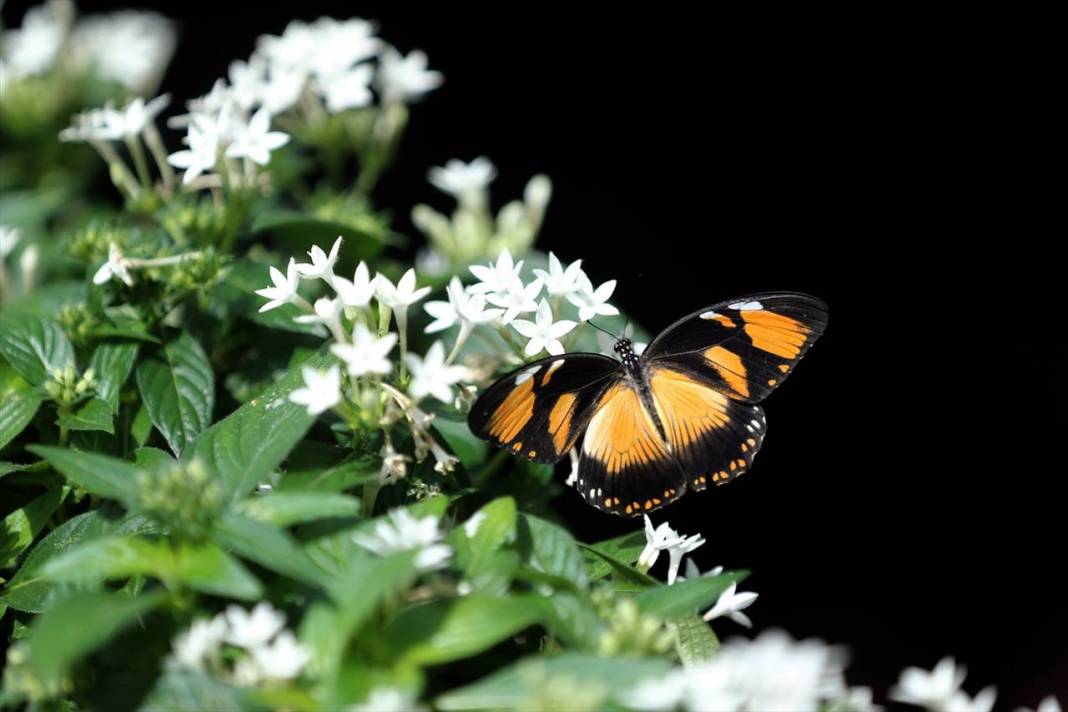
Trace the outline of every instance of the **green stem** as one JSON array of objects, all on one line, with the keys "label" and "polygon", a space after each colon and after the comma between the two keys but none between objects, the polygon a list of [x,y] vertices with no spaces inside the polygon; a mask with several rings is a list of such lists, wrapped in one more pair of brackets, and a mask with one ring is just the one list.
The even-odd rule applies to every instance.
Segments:
[{"label": "green stem", "polygon": [[363,487],[362,497],[363,515],[368,518],[372,517],[374,512],[374,508],[378,493],[381,489],[381,484],[376,479],[365,483]]},{"label": "green stem", "polygon": [[136,171],[143,187],[147,190],[151,190],[151,177],[149,172],[147,159],[143,148],[136,136],[127,136],[125,142],[133,159]]},{"label": "green stem", "polygon": [[479,474],[479,485],[484,486],[501,468],[510,458],[510,453],[506,450],[501,449],[496,452],[484,466]]}]

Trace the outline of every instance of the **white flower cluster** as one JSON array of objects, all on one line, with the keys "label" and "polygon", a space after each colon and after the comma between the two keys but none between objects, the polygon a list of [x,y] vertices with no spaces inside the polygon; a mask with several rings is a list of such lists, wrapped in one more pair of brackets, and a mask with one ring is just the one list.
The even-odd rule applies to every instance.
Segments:
[{"label": "white flower cluster", "polygon": [[898,683],[891,691],[890,696],[895,701],[923,707],[934,712],[991,712],[996,698],[996,689],[991,686],[986,687],[973,698],[961,689],[966,675],[966,668],[957,664],[953,658],[947,657],[939,661],[931,672],[919,668],[911,667],[903,670]]},{"label": "white flower cluster", "polygon": [[784,632],[768,631],[753,640],[734,639],[725,643],[712,661],[677,669],[661,679],[641,684],[619,701],[631,709],[657,711],[682,709],[694,712],[709,710],[718,712],[747,711],[767,712],[826,709],[842,709],[861,712],[877,709],[871,704],[871,691],[867,688],[848,688],[844,678],[845,656],[842,650],[815,640],[794,641]]},{"label": "white flower cluster", "polygon": [[[213,618],[196,620],[189,629],[175,638],[172,644],[172,664],[182,669],[223,672],[236,684],[250,686],[269,680],[290,680],[299,676],[311,655],[285,627],[285,617],[266,602],[260,602],[250,612],[234,604]],[[234,657],[223,653],[224,643],[241,652],[231,670],[226,671],[224,665]]]},{"label": "white flower cluster", "polygon": [[91,73],[103,80],[115,82],[138,94],[151,93],[157,85],[175,49],[176,35],[172,22],[154,12],[126,10],[104,15],[91,15],[75,22],[75,6],[69,1],[56,1],[30,8],[23,18],[21,26],[4,33],[0,58],[0,86],[26,77],[41,76],[62,65],[63,71]]},{"label": "white flower cluster", "polygon": [[437,518],[433,516],[418,518],[406,509],[401,508],[390,511],[385,517],[380,518],[369,531],[358,532],[352,537],[358,545],[380,556],[384,556],[409,551],[415,551],[415,565],[419,570],[428,571],[440,568],[446,564],[452,555],[452,548],[443,542],[444,536]]},{"label": "white flower cluster", "polygon": [[[170,125],[187,128],[186,149],[171,155],[171,164],[184,170],[183,184],[193,184],[199,176],[216,171],[232,180],[242,175],[235,167],[225,165],[225,159],[246,159],[245,176],[253,174],[248,162],[262,166],[269,163],[271,152],[288,143],[288,134],[270,129],[273,117],[298,109],[309,119],[326,112],[335,113],[373,104],[375,86],[383,104],[410,102],[443,83],[440,73],[428,70],[426,55],[416,50],[406,57],[374,35],[375,28],[370,22],[356,18],[341,21],[324,17],[312,22],[292,21],[280,36],[260,36],[256,50],[247,61],[235,61],[230,65],[227,78],[217,80],[209,94],[189,102],[187,114],[173,118]],[[211,187],[219,182],[212,179],[194,184]]]}]

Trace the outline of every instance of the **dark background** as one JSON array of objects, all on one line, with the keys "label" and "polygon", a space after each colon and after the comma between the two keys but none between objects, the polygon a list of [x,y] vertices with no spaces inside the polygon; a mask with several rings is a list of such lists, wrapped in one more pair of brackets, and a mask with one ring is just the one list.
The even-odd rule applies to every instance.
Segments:
[{"label": "dark background", "polygon": [[[771,433],[752,473],[725,488],[686,497],[653,519],[709,539],[695,555],[703,570],[717,563],[754,570],[743,588],[761,592],[750,612],[757,625],[846,644],[853,652],[850,680],[884,694],[906,665],[931,666],[946,653],[969,665],[968,692],[997,683],[1002,708],[1030,705],[1052,691],[1068,701],[1068,602],[1060,579],[1065,557],[1062,423],[1064,348],[1063,221],[1047,216],[1064,160],[1053,160],[1053,42],[1039,30],[1044,20],[970,14],[951,17],[785,14],[765,8],[749,17],[690,14],[656,6],[584,14],[528,4],[496,9],[440,4],[310,2],[273,7],[219,2],[156,5],[183,25],[179,49],[163,85],[179,102],[206,92],[232,59],[248,57],[257,34],[281,32],[289,19],[357,15],[380,21],[382,36],[403,50],[424,49],[447,83],[415,108],[399,161],[376,195],[411,235],[406,211],[416,202],[450,206],[425,180],[426,167],[485,154],[497,164],[496,202],[517,197],[529,175],[543,171],[554,179],[554,195],[539,245],[569,261],[581,257],[594,282],[618,278],[614,301],[651,331],[712,302],[764,289],[804,290],[831,305],[830,329],[787,383],[765,403]],[[588,541],[628,531],[634,524],[594,511],[569,492],[559,503],[572,528]],[[86,12],[120,7],[126,3],[79,2]],[[19,17],[25,4],[12,2],[4,17]],[[728,622],[717,628],[728,636],[745,631]]]}]

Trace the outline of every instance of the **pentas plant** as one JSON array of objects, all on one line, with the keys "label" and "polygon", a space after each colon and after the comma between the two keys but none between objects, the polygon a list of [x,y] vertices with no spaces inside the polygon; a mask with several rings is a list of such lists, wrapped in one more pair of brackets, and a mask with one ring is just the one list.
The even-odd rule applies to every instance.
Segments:
[{"label": "pentas plant", "polygon": [[[536,251],[553,189],[548,176],[533,175],[520,196],[496,206],[490,191],[499,169],[489,159],[426,161],[426,180],[455,203],[445,213],[425,205],[377,205],[374,188],[397,154],[415,103],[448,92],[442,76],[419,50],[399,51],[366,19],[298,21],[265,36],[200,98],[170,97],[157,86],[177,40],[171,22],[149,12],[80,17],[70,2],[49,2],[0,32],[0,517],[0,628],[6,636],[0,706],[16,708],[314,710],[544,709],[723,710],[875,710],[874,693],[847,677],[844,649],[773,630],[719,644],[719,635],[768,625],[743,570],[698,567],[709,532],[680,531],[662,517],[615,538],[576,542],[555,504],[576,479],[574,450],[570,474],[493,451],[467,428],[467,408],[492,380],[532,360],[578,350],[613,354],[611,333],[631,336],[639,353],[646,333],[620,312],[616,282],[579,257]],[[930,670],[907,668],[888,699],[932,710],[990,710],[996,691],[964,689],[964,669],[950,658]],[[398,235],[387,216],[410,212],[423,243]],[[1060,709],[1049,697],[1037,709]]]}]

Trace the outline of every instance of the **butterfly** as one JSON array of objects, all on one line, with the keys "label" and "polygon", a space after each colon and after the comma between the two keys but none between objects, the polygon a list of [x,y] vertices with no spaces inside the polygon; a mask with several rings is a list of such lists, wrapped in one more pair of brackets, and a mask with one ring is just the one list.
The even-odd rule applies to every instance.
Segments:
[{"label": "butterfly", "polygon": [[586,502],[603,511],[632,517],[663,507],[690,491],[727,483],[750,469],[765,436],[766,422],[760,404],[788,375],[828,325],[828,306],[817,298],[796,292],[758,293],[719,303],[687,315],[664,329],[639,356],[627,337],[614,342],[618,360],[598,353],[569,353],[528,363],[496,381],[474,403],[468,419],[472,432],[494,444],[537,463],[556,463],[577,447],[578,458],[576,487]]}]

